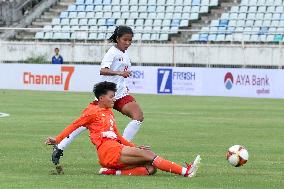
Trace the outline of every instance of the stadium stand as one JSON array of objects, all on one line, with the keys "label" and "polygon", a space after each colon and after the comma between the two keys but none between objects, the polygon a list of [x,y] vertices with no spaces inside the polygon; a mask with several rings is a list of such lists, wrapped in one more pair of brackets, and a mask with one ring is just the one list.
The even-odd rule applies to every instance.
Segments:
[{"label": "stadium stand", "polygon": [[43,0],[0,0],[0,26],[7,26],[11,25],[20,21],[22,17],[28,14],[36,5],[42,1]]},{"label": "stadium stand", "polygon": [[69,40],[73,39],[80,40],[103,40],[110,36],[116,25],[127,25],[131,27],[136,31],[135,40],[152,41],[166,41],[169,39],[169,35],[178,33],[178,28],[188,27],[190,21],[198,20],[201,13],[208,13],[209,7],[218,5],[218,0],[77,0],[74,4],[68,6],[68,9],[60,13],[59,17],[53,19],[51,23],[45,26],[43,31],[36,33],[35,38],[38,39]]},{"label": "stadium stand", "polygon": [[216,20],[212,20],[209,26],[202,27],[200,32],[192,35],[191,39],[188,41],[197,41],[201,42],[216,41],[218,42],[223,41],[231,41],[235,42],[239,41],[254,42],[279,42],[284,41],[284,0],[242,0],[240,4],[236,6],[232,6],[229,12],[222,14],[220,18]]}]

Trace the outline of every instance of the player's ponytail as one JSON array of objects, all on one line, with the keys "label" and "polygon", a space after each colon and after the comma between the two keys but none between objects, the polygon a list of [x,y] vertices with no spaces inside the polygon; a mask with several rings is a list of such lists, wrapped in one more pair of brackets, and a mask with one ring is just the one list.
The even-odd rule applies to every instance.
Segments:
[{"label": "player's ponytail", "polygon": [[117,26],[112,35],[109,39],[110,43],[111,42],[117,43],[117,38],[118,38],[124,35],[125,34],[131,34],[133,36],[134,34],[131,28],[127,26]]}]

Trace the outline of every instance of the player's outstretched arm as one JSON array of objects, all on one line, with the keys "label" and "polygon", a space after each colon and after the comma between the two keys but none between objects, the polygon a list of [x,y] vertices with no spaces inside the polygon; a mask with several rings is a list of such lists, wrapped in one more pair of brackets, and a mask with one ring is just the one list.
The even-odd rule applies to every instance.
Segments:
[{"label": "player's outstretched arm", "polygon": [[52,145],[60,143],[63,139],[70,135],[75,130],[83,125],[88,125],[89,122],[91,122],[91,115],[86,115],[88,116],[83,116],[74,121],[74,122],[65,128],[55,139],[51,137],[48,137],[45,143],[48,145]]}]

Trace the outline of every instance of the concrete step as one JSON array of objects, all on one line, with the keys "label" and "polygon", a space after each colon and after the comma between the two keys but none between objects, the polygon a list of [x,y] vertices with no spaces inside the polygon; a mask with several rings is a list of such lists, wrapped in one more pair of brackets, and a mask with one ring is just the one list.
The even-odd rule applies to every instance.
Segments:
[{"label": "concrete step", "polygon": [[68,2],[59,2],[59,4],[58,2],[56,6],[58,6],[58,5],[66,7],[70,5],[71,4],[73,3],[71,2],[72,3]]},{"label": "concrete step", "polygon": [[201,20],[205,21],[204,22],[218,19],[220,18],[220,15],[219,15],[211,14],[213,15],[201,16]]},{"label": "concrete step", "polygon": [[236,5],[238,3],[228,2],[223,2],[225,3],[221,3],[221,7],[230,7]]},{"label": "concrete step", "polygon": [[39,22],[35,21],[31,23],[33,24],[32,25],[39,28],[44,27],[46,25],[48,25],[52,22]]},{"label": "concrete step", "polygon": [[52,20],[52,18],[38,18],[34,21],[37,22],[51,22]]},{"label": "concrete step", "polygon": [[192,29],[202,28],[203,27],[205,23],[201,23],[200,22],[196,23],[192,23],[191,28]]},{"label": "concrete step", "polygon": [[76,2],[76,0],[61,0],[60,2],[68,3],[71,4]]},{"label": "concrete step", "polygon": [[20,40],[31,40],[35,39],[35,35],[27,35],[17,34],[15,37],[15,39]]},{"label": "concrete step", "polygon": [[[56,13],[58,15],[63,11],[65,10],[65,9],[52,8],[50,8],[49,11],[50,12],[54,14]],[[68,9],[66,7],[66,9],[66,10]]]},{"label": "concrete step", "polygon": [[48,15],[42,15],[41,14],[40,19],[51,20],[56,17],[58,16],[56,14],[55,16],[52,14]]},{"label": "concrete step", "polygon": [[34,35],[39,31],[33,30],[25,30],[21,32],[21,35]]},{"label": "concrete step", "polygon": [[217,15],[220,15],[226,10],[223,8],[219,9],[213,9],[212,8],[211,13]]},{"label": "concrete step", "polygon": [[47,11],[46,13],[45,11],[43,15],[47,16],[51,16],[55,17],[58,16],[58,13],[52,12]]}]

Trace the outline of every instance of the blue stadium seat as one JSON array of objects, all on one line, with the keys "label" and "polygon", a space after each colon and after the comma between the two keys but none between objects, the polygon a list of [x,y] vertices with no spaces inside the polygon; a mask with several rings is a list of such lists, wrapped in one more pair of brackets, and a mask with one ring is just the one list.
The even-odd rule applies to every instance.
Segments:
[{"label": "blue stadium seat", "polygon": [[77,12],[69,12],[69,18],[76,18],[77,16]]},{"label": "blue stadium seat", "polygon": [[44,37],[44,32],[37,32],[35,36],[35,39],[43,39]]},{"label": "blue stadium seat", "polygon": [[153,25],[156,26],[162,26],[162,20],[154,20]]},{"label": "blue stadium seat", "polygon": [[132,19],[138,19],[139,15],[139,13],[137,12],[132,12],[129,14],[129,18]]},{"label": "blue stadium seat", "polygon": [[189,20],[185,19],[183,19],[182,21],[181,19],[180,26],[181,27],[188,27],[189,23]]},{"label": "blue stadium seat", "polygon": [[199,36],[199,41],[208,41],[208,34],[203,34],[202,32]]},{"label": "blue stadium seat", "polygon": [[175,1],[173,0],[167,0],[166,4],[169,5],[175,5]]},{"label": "blue stadium seat", "polygon": [[219,26],[222,27],[227,27],[229,22],[229,20],[223,19],[225,20],[220,20],[219,22]]},{"label": "blue stadium seat", "polygon": [[106,38],[106,34],[104,33],[99,33],[97,37],[98,40],[105,40]]},{"label": "blue stadium seat", "polygon": [[85,5],[78,5],[76,9],[76,11],[85,11]]},{"label": "blue stadium seat", "polygon": [[76,5],[69,5],[67,11],[71,12],[72,11],[76,11]]},{"label": "blue stadium seat", "polygon": [[112,12],[104,12],[103,14],[103,18],[109,19],[107,18],[112,18]]},{"label": "blue stadium seat", "polygon": [[192,0],[192,5],[195,6],[199,6],[201,4],[200,0]]},{"label": "blue stadium seat", "polygon": [[148,0],[148,5],[156,5],[156,0]]},{"label": "blue stadium seat", "polygon": [[162,41],[168,41],[169,36],[167,35],[169,34],[164,33],[162,34],[160,34],[159,40]]},{"label": "blue stadium seat", "polygon": [[191,6],[184,6],[183,9],[183,13],[190,13],[191,11]]},{"label": "blue stadium seat", "polygon": [[156,10],[156,6],[154,5],[150,5],[149,7],[148,5],[147,11],[150,12],[155,12]]},{"label": "blue stadium seat", "polygon": [[103,4],[106,5],[111,5],[111,0],[103,0]]},{"label": "blue stadium seat", "polygon": [[88,19],[84,18],[79,20],[79,25],[88,25]]},{"label": "blue stadium seat", "polygon": [[107,26],[114,26],[115,24],[115,19],[109,18],[108,20],[107,18],[106,25]]},{"label": "blue stadium seat", "polygon": [[85,2],[85,0],[76,0],[75,4],[78,5],[86,3]]},{"label": "blue stadium seat", "polygon": [[60,24],[63,25],[69,25],[70,23],[69,22],[69,18],[63,18],[65,19],[61,19]]},{"label": "blue stadium seat", "polygon": [[215,34],[209,34],[208,37],[208,41],[216,41],[216,39],[217,35]]},{"label": "blue stadium seat", "polygon": [[80,18],[85,18],[86,16],[86,12],[78,12],[77,17]]},{"label": "blue stadium seat", "polygon": [[[94,0],[93,4],[96,5],[102,5],[102,0]],[[91,0],[91,1],[92,1],[93,0]]]},{"label": "blue stadium seat", "polygon": [[150,33],[143,33],[142,36],[142,38],[140,39],[148,41],[151,40],[151,36]]},{"label": "blue stadium seat", "polygon": [[155,33],[151,34],[150,40],[154,41],[158,41],[159,39],[159,34],[158,33]]},{"label": "blue stadium seat", "polygon": [[171,24],[171,20],[162,20],[162,26],[170,26]]},{"label": "blue stadium seat", "polygon": [[129,5],[129,0],[121,0],[120,3],[122,5]]},{"label": "blue stadium seat", "polygon": [[112,6],[110,5],[104,5],[103,7],[103,11],[106,12],[111,12],[112,10]]},{"label": "blue stadium seat", "polygon": [[53,32],[45,32],[44,39],[53,39]]},{"label": "blue stadium seat", "polygon": [[54,18],[52,21],[52,25],[59,25],[60,23],[60,19],[58,18]]},{"label": "blue stadium seat", "polygon": [[178,31],[179,27],[170,27],[170,33],[174,34],[178,33]]},{"label": "blue stadium seat", "polygon": [[95,11],[94,10],[94,6],[92,5],[87,5],[85,10],[89,12]]},{"label": "blue stadium seat", "polygon": [[179,19],[174,19],[173,21],[172,19],[171,26],[172,27],[179,27],[180,21]]},{"label": "blue stadium seat", "polygon": [[60,18],[68,18],[68,12],[64,12],[66,11],[62,12],[61,11]]},{"label": "blue stadium seat", "polygon": [[[87,5],[93,5],[94,3],[94,1],[92,0],[85,0],[85,3]],[[84,4],[84,3],[80,3],[83,4]]]}]

